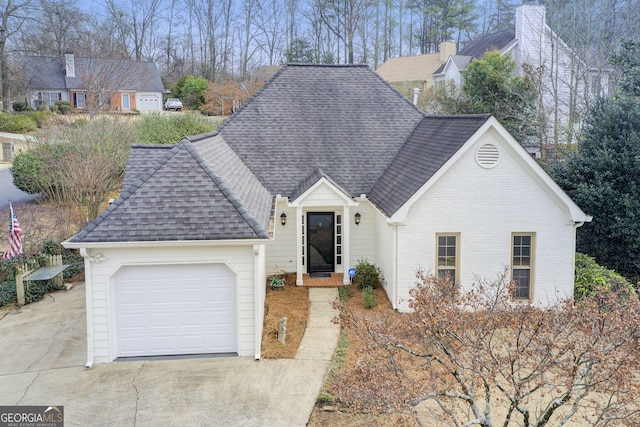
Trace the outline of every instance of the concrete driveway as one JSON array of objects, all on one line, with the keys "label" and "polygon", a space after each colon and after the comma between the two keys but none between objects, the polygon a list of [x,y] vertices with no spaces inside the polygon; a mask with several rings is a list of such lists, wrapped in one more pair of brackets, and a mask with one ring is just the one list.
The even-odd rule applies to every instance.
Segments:
[{"label": "concrete driveway", "polygon": [[335,314],[329,303],[337,294],[336,289],[310,289],[311,309],[309,323],[296,359],[255,361],[251,358],[197,358],[193,359],[129,361],[95,365],[90,369],[85,369],[86,355],[86,336],[84,288],[82,284],[67,291],[56,292],[38,302],[10,312],[0,320],[0,405],[64,405],[65,426],[302,426],[306,425],[322,383],[327,373],[340,330],[329,321]]}]

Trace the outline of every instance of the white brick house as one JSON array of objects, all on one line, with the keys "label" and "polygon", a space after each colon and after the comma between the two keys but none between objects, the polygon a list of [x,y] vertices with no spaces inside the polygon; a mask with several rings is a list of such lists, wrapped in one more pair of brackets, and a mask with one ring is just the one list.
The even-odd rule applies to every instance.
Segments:
[{"label": "white brick house", "polygon": [[310,274],[341,275],[343,284],[349,284],[348,269],[365,259],[381,267],[385,289],[394,308],[408,310],[409,290],[415,286],[417,269],[454,278],[465,290],[478,275],[491,279],[508,267],[516,284],[516,300],[544,305],[573,295],[575,229],[591,218],[579,209],[493,117],[486,115],[456,116],[427,116],[366,66],[290,65],[283,67],[245,106],[213,133],[186,138],[174,146],[133,146],[120,198],[85,229],[65,242],[65,247],[80,248],[86,266],[88,364],[135,356],[216,353],[260,358],[266,276],[280,269],[296,273],[296,285],[304,286]]}]

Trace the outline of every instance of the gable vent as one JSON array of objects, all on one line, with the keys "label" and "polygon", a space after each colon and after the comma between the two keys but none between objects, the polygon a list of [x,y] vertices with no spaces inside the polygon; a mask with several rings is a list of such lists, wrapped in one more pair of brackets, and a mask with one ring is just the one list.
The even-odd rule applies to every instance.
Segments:
[{"label": "gable vent", "polygon": [[476,155],[476,160],[481,167],[488,168],[493,168],[498,162],[500,158],[500,153],[498,149],[495,145],[491,144],[485,144],[478,148]]}]

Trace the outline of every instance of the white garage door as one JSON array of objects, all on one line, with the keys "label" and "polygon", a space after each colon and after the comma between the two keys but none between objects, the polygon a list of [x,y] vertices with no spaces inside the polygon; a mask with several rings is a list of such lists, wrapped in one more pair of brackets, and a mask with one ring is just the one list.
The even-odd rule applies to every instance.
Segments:
[{"label": "white garage door", "polygon": [[215,353],[237,353],[237,321],[236,276],[225,264],[194,264],[182,265],[126,266],[116,273],[113,283],[115,315],[116,355],[121,357]]},{"label": "white garage door", "polygon": [[138,110],[143,111],[160,111],[161,109],[160,96],[153,94],[145,94],[143,93],[138,95],[136,106]]}]

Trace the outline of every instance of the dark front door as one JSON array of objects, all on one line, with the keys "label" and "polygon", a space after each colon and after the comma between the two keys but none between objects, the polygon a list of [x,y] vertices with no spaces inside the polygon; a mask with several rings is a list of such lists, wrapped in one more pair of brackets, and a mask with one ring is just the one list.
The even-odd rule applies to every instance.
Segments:
[{"label": "dark front door", "polygon": [[308,273],[323,272],[334,272],[334,213],[324,213],[307,213],[307,246],[308,268]]}]

